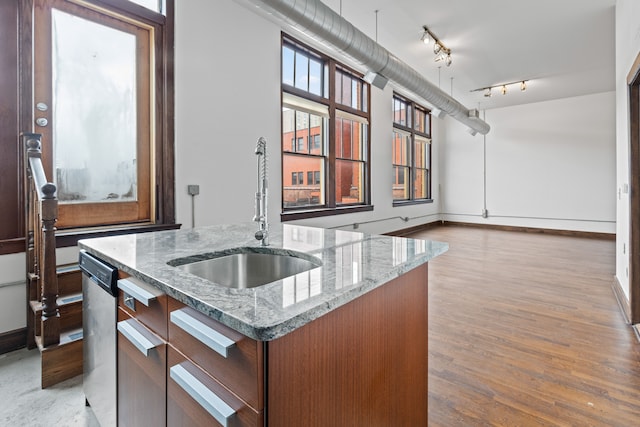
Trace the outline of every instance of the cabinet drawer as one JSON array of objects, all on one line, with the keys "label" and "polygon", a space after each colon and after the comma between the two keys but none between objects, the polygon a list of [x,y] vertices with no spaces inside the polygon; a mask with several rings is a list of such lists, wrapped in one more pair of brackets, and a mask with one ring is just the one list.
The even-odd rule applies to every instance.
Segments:
[{"label": "cabinet drawer", "polygon": [[[166,375],[167,345],[163,340],[156,336],[134,319],[129,317],[125,312],[119,309],[119,316],[117,376],[118,404],[118,426],[159,426],[166,425]],[[148,348],[143,352],[137,338],[152,344],[153,348]]]},{"label": "cabinet drawer", "polygon": [[134,317],[148,328],[163,339],[167,340],[168,335],[167,330],[167,301],[168,297],[160,290],[139,280],[121,273],[119,277],[118,284],[119,291],[118,296],[118,306],[133,317]]},{"label": "cabinet drawer", "polygon": [[[256,410],[261,411],[264,407],[263,366],[263,344],[247,337],[216,321],[192,308],[188,307],[174,299],[169,298],[169,341],[173,347],[177,349]],[[232,345],[224,350],[225,343]]]},{"label": "cabinet drawer", "polygon": [[257,412],[235,396],[224,387],[197,366],[171,347],[168,348],[167,407],[167,426],[226,426],[231,427],[264,426],[264,412]]}]

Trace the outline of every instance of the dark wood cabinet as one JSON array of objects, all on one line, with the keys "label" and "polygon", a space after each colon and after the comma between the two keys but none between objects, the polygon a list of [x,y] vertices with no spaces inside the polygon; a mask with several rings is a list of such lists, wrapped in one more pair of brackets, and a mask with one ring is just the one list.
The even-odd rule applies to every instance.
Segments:
[{"label": "dark wood cabinet", "polygon": [[167,426],[220,426],[225,425],[229,427],[255,427],[264,425],[263,412],[258,412],[231,392],[207,373],[179,352],[170,346],[168,350],[169,358],[169,364],[167,390]]},{"label": "dark wood cabinet", "polygon": [[[138,321],[119,308],[118,337],[117,383],[118,397],[118,427],[133,426],[139,427],[148,426],[166,426],[166,385],[167,347],[166,342],[150,331]],[[146,354],[134,340],[146,340],[154,346],[147,349]],[[130,328],[129,332],[122,332],[123,324]],[[128,335],[134,333],[133,339]]]},{"label": "dark wood cabinet", "polygon": [[[146,356],[120,333],[118,340],[119,417],[120,425],[214,426],[218,425],[287,427],[312,426],[427,426],[428,315],[427,263],[416,268],[284,336],[269,342],[256,341],[169,297],[161,305],[166,321],[166,340],[121,309],[119,317],[125,320],[149,341],[160,343]],[[155,318],[149,312],[143,319]]]}]

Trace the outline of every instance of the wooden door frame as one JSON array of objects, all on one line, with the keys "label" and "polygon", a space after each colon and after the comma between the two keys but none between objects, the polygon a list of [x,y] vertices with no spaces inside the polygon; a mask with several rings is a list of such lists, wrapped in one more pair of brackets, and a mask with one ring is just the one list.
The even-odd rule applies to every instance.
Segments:
[{"label": "wooden door frame", "polygon": [[627,79],[629,98],[629,169],[630,183],[629,246],[629,298],[631,325],[640,324],[640,55],[639,53],[628,75]]}]

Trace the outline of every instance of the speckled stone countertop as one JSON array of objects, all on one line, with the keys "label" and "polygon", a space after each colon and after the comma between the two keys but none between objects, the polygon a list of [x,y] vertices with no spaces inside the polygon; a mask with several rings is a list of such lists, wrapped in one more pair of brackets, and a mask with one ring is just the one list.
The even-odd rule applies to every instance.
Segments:
[{"label": "speckled stone countertop", "polygon": [[160,289],[175,298],[249,337],[263,341],[276,339],[349,302],[445,252],[449,248],[446,243],[423,240],[365,234],[357,232],[316,228],[285,224],[273,225],[270,229],[268,250],[283,253],[292,253],[304,258],[318,260],[322,265],[306,272],[254,288],[234,289],[221,286],[172,266],[193,259],[211,258],[241,248],[247,251],[261,251],[259,243],[253,236],[258,226],[254,223],[244,223],[81,240],[79,247],[124,271]]}]

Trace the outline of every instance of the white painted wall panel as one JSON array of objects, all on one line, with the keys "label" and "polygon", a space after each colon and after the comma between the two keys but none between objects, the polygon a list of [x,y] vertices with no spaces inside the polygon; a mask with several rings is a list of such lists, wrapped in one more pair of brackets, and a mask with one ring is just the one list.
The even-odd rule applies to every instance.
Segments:
[{"label": "white painted wall panel", "polygon": [[493,129],[486,137],[486,206],[490,216],[486,219],[481,217],[483,207],[483,136],[472,137],[449,121],[448,136],[444,158],[446,219],[485,223],[614,233],[615,229],[615,134],[614,93],[610,92],[485,111],[486,119]]},{"label": "white painted wall panel", "polygon": [[[640,52],[640,3],[636,0],[617,0],[616,5],[616,139],[617,188],[621,190],[629,181],[629,105],[627,83],[627,76],[636,58]],[[630,229],[629,220],[629,200],[628,193],[621,192],[621,196],[617,202],[616,277],[629,298],[629,282],[628,273],[629,261],[628,250],[625,254],[624,247],[628,246]]]}]

